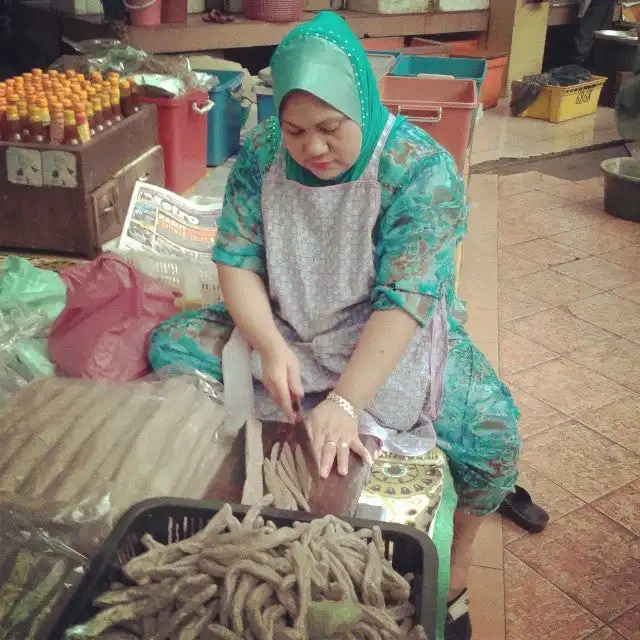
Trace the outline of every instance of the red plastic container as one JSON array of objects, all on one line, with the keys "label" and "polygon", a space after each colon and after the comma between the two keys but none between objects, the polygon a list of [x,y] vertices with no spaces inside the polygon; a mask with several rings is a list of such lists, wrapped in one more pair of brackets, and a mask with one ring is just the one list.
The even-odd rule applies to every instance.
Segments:
[{"label": "red plastic container", "polygon": [[159,141],[163,148],[165,167],[165,183],[167,188],[177,193],[181,193],[192,186],[206,174],[207,140],[207,112],[214,106],[205,92],[192,92],[186,96],[172,99],[141,96],[139,102],[155,104],[157,108]]},{"label": "red plastic container", "polygon": [[[469,57],[461,54],[472,53],[478,49],[479,45],[479,38],[474,38],[472,39],[458,40],[445,42],[441,43],[450,47],[451,55],[455,53],[459,54],[463,57]],[[434,42],[425,38],[414,37],[411,42],[411,46],[422,46]]]},{"label": "red plastic container", "polygon": [[405,116],[408,120],[428,133],[451,154],[461,172],[464,171],[466,155],[470,145],[473,120],[478,103],[476,84],[474,80],[444,79],[440,78],[387,76],[380,81],[380,91],[382,100],[392,113]]},{"label": "red plastic container", "polygon": [[188,0],[162,0],[162,8],[161,17],[162,23],[178,23],[185,22],[187,18],[188,8]]},{"label": "red plastic container", "polygon": [[508,62],[508,56],[503,53],[496,53],[481,49],[476,51],[456,52],[452,52],[451,57],[474,58],[487,60],[487,72],[484,81],[482,82],[479,99],[485,110],[493,108],[498,104],[502,90],[506,70]]},{"label": "red plastic container", "polygon": [[155,26],[161,24],[162,4],[161,0],[124,0],[124,5],[128,12],[131,25],[138,26]]}]

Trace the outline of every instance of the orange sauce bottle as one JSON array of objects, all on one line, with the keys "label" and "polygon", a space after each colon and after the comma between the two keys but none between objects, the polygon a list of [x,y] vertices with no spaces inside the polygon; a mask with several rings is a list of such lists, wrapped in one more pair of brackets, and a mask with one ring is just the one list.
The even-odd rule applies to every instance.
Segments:
[{"label": "orange sauce bottle", "polygon": [[94,129],[97,135],[105,130],[104,117],[103,115],[101,98],[95,94],[90,101],[91,102],[94,115],[93,119],[94,125]]},{"label": "orange sauce bottle", "polygon": [[101,73],[97,71],[95,71],[90,74],[90,79],[93,84],[98,84],[96,83],[102,84],[103,80],[103,77]]},{"label": "orange sauce bottle", "polygon": [[119,91],[119,87],[116,83],[116,85],[111,87],[109,94],[110,98],[113,116],[113,120],[114,124],[122,121],[123,117],[121,109],[121,97]]},{"label": "orange sauce bottle", "polygon": [[139,94],[138,88],[133,78],[129,78],[129,80],[131,91],[131,99],[133,107],[133,113],[140,111]]},{"label": "orange sauce bottle", "polygon": [[43,143],[46,141],[45,136],[45,131],[42,122],[41,113],[39,108],[37,106],[31,107],[29,115],[30,120],[29,125],[29,135],[27,139],[28,142],[37,143]]},{"label": "orange sauce bottle", "polygon": [[80,144],[79,134],[78,133],[74,109],[64,109],[64,133],[63,144],[70,145],[76,145]]},{"label": "orange sauce bottle", "polygon": [[45,137],[47,141],[50,139],[51,115],[50,113],[48,100],[44,97],[39,97],[37,105],[40,110],[41,118],[42,125],[45,131]]},{"label": "orange sauce bottle", "polygon": [[101,95],[102,108],[103,112],[104,123],[107,128],[113,126],[113,115],[109,93],[104,91]]},{"label": "orange sauce bottle", "polygon": [[0,133],[1,133],[3,125],[6,120],[7,114],[7,105],[6,100],[4,97],[0,97]]},{"label": "orange sauce bottle", "polygon": [[27,104],[26,100],[20,100],[18,104],[18,110],[21,127],[21,131],[25,139],[29,136],[29,116]]},{"label": "orange sauce bottle", "polygon": [[75,116],[77,133],[81,144],[89,142],[91,138],[90,128],[84,105],[83,103],[77,103],[75,110]]},{"label": "orange sauce bottle", "polygon": [[64,140],[65,119],[63,107],[59,102],[52,107],[50,134],[50,140],[52,144],[62,144]]},{"label": "orange sauce bottle", "polygon": [[10,104],[7,108],[7,113],[0,137],[2,140],[12,142],[18,142],[22,141],[20,118],[17,107],[16,105]]},{"label": "orange sauce bottle", "polygon": [[95,127],[94,112],[92,103],[89,99],[85,104],[86,108],[86,115],[89,127],[91,137],[95,137],[96,133]]},{"label": "orange sauce bottle", "polygon": [[65,75],[67,79],[71,79],[75,77],[76,75],[76,71],[72,69],[67,69],[69,70],[65,70]]}]

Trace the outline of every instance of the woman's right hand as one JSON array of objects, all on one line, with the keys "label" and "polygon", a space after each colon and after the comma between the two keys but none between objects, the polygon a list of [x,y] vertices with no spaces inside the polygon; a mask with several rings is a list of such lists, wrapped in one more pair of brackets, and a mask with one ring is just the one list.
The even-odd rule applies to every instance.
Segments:
[{"label": "woman's right hand", "polygon": [[274,401],[284,413],[288,421],[295,423],[298,418],[291,399],[295,397],[302,399],[304,392],[302,386],[298,358],[283,339],[276,343],[260,350],[262,365],[262,382]]}]

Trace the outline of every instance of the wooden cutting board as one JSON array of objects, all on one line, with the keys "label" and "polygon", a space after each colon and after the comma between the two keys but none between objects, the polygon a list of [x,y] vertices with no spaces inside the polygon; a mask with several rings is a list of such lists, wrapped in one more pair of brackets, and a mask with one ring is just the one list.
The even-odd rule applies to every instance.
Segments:
[{"label": "wooden cutting board", "polygon": [[[311,512],[319,514],[331,514],[343,517],[352,517],[357,507],[358,501],[368,478],[370,469],[359,457],[352,454],[348,476],[339,476],[335,470],[326,480],[321,480],[312,487],[310,500]],[[243,426],[230,452],[212,480],[206,498],[237,503],[241,501],[245,476],[245,430]],[[288,423],[276,422],[263,422],[263,447],[265,456],[269,455],[274,444],[288,442],[293,447],[298,446],[294,426]],[[374,439],[366,436],[363,441],[368,450],[373,454],[375,444]]]}]

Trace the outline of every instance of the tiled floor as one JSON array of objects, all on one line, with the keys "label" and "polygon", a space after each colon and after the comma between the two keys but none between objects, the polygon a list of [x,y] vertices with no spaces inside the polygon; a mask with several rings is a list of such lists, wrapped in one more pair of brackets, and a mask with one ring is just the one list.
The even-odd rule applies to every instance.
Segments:
[{"label": "tiled floor", "polygon": [[640,640],[640,224],[613,219],[603,212],[601,178],[572,184],[544,174],[528,172],[508,176],[472,175],[470,235],[463,248],[459,290],[470,306],[469,329],[476,342],[498,366],[522,411],[521,428],[524,444],[519,481],[550,514],[551,523],[544,533],[532,537],[496,516],[487,521],[477,542],[471,580],[472,615],[475,640]]}]

